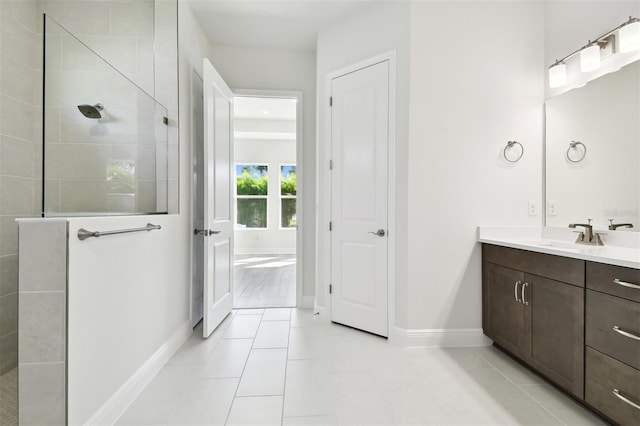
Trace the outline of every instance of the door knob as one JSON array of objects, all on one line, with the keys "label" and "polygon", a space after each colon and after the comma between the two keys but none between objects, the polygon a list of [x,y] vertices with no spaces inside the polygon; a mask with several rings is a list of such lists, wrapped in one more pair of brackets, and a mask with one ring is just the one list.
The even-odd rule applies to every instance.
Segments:
[{"label": "door knob", "polygon": [[379,237],[384,237],[386,234],[385,230],[381,229],[379,229],[375,232],[370,231],[369,233],[375,235]]},{"label": "door knob", "polygon": [[222,231],[216,231],[205,229],[194,229],[194,235],[210,236],[211,235],[218,234]]}]

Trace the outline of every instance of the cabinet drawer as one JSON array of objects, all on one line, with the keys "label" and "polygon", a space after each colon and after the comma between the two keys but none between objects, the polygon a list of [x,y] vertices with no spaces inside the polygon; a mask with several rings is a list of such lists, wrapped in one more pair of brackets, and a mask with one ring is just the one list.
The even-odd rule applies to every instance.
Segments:
[{"label": "cabinet drawer", "polygon": [[[640,385],[640,371],[619,362],[593,349],[586,347],[586,366],[585,401],[594,408],[617,423],[624,425],[640,425]],[[618,395],[614,394],[614,390],[618,390]],[[622,398],[628,399],[625,402]]]},{"label": "cabinet drawer", "polygon": [[483,260],[489,262],[525,272],[582,287],[584,287],[585,270],[584,261],[582,260],[516,249],[488,244],[483,244]]},{"label": "cabinet drawer", "polygon": [[640,302],[640,270],[636,269],[591,262],[587,262],[586,269],[586,286],[591,289],[638,302]]},{"label": "cabinet drawer", "polygon": [[[606,354],[635,368],[640,369],[640,303],[635,302],[589,290],[586,291],[586,344]],[[618,331],[613,329],[618,326]]]}]

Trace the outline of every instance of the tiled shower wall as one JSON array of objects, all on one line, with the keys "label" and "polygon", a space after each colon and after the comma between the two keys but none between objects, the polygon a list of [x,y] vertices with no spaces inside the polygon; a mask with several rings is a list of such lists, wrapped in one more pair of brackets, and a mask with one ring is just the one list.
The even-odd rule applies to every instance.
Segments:
[{"label": "tiled shower wall", "polygon": [[[45,215],[61,215],[88,212],[156,212],[159,206],[156,200],[156,175],[166,169],[166,128],[162,123],[163,112],[154,113],[155,103],[126,79],[131,80],[150,95],[154,95],[154,14],[155,5],[153,0],[132,1],[48,1],[40,2],[38,15],[47,14],[45,126],[46,158]],[[97,103],[104,104],[103,119],[99,121],[86,118],[79,113],[75,105]],[[94,51],[128,78],[123,77],[90,51]],[[115,171],[114,179],[107,182],[107,175]],[[166,192],[164,202],[160,205],[166,209]],[[62,29],[60,25],[75,36],[71,36]],[[157,144],[156,136],[162,136]],[[157,146],[165,148],[161,153]]]},{"label": "tiled shower wall", "polygon": [[17,367],[18,260],[17,227],[15,218],[37,216],[40,211],[39,170],[39,136],[40,132],[39,107],[41,100],[41,87],[38,83],[40,61],[37,55],[37,22],[35,1],[2,1],[0,3],[0,375]]}]

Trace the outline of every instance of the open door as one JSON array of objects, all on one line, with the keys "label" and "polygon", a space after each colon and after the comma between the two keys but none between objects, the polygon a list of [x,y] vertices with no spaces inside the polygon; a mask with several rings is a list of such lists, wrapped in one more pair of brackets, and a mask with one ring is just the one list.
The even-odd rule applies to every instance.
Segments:
[{"label": "open door", "polygon": [[202,186],[204,193],[204,215],[203,228],[194,230],[198,238],[204,238],[204,292],[203,337],[207,338],[231,311],[233,303],[233,244],[234,240],[233,217],[233,198],[232,185],[233,181],[232,116],[232,108],[233,96],[231,91],[209,61],[204,58],[203,63],[204,137],[204,181]]}]

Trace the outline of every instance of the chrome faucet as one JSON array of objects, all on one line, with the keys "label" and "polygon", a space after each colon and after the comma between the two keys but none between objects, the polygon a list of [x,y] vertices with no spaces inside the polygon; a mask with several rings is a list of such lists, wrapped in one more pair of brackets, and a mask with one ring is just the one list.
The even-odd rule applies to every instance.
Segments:
[{"label": "chrome faucet", "polygon": [[629,223],[618,224],[614,224],[613,221],[615,219],[608,219],[610,223],[608,227],[609,230],[615,230],[620,227],[631,228],[633,228],[633,224]]},{"label": "chrome faucet", "polygon": [[602,246],[604,245],[600,237],[600,233],[593,233],[593,227],[591,224],[592,219],[587,219],[589,224],[568,224],[569,228],[576,228],[577,226],[585,228],[583,232],[577,231],[574,232],[579,232],[579,235],[576,241],[576,244],[582,244]]}]

